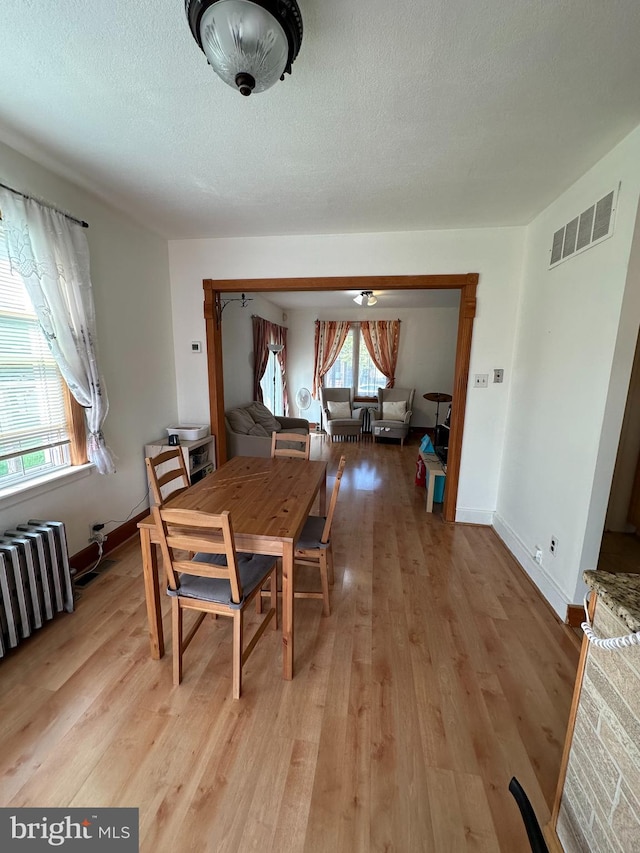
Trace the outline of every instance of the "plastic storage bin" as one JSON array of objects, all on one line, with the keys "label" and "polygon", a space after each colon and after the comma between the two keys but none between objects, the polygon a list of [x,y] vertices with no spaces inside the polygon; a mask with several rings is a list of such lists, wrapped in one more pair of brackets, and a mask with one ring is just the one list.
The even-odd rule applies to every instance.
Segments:
[{"label": "plastic storage bin", "polygon": [[209,433],[209,426],[182,425],[180,426],[173,426],[167,427],[167,431],[168,435],[177,435],[182,440],[188,441],[195,440],[206,437]]}]

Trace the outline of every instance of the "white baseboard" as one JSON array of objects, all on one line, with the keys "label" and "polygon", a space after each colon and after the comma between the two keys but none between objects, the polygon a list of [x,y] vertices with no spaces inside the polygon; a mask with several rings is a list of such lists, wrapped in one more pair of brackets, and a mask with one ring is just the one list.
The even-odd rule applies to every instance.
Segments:
[{"label": "white baseboard", "polygon": [[457,507],[455,522],[492,526],[495,513],[493,511],[479,510]]},{"label": "white baseboard", "polygon": [[559,588],[555,582],[535,560],[518,536],[499,515],[495,512],[493,524],[494,529],[505,545],[545,598],[562,621],[566,619],[568,606],[570,602],[563,591]]}]

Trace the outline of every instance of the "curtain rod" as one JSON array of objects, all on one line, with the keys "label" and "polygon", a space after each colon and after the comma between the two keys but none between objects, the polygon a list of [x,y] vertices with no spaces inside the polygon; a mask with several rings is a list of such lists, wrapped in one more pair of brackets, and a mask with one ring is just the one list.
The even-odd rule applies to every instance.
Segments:
[{"label": "curtain rod", "polygon": [[0,182],[0,186],[17,195],[19,195],[26,199],[35,201],[43,206],[55,211],[63,216],[85,228],[89,227],[88,223],[75,217],[56,207],[33,196],[26,194]]},{"label": "curtain rod", "polygon": [[[367,320],[354,320],[352,321],[347,321],[354,325],[359,324],[362,322],[370,322]],[[338,320],[329,321],[321,320],[318,318],[316,318],[315,323],[326,322],[343,322]],[[398,322],[399,324],[403,322],[399,317],[396,321],[392,321],[384,320],[378,322]],[[376,322],[375,320],[372,322]]]},{"label": "curtain rod", "polygon": [[280,328],[289,328],[285,326],[282,326],[274,321],[270,321],[260,315],[256,315],[252,314],[250,319],[261,319],[265,321],[266,322],[271,323],[271,325],[277,326]]}]

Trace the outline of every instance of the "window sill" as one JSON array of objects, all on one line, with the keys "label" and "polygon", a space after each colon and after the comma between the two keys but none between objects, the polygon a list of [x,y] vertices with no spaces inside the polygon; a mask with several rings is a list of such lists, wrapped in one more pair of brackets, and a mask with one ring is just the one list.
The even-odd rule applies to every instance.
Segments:
[{"label": "window sill", "polygon": [[20,503],[61,487],[90,475],[95,466],[91,462],[83,465],[69,467],[60,471],[56,471],[23,484],[18,484],[0,491],[0,510]]}]

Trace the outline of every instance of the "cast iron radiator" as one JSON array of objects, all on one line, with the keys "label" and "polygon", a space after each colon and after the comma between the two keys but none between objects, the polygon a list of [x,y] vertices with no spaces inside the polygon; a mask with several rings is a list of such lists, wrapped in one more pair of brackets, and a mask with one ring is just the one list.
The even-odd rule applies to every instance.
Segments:
[{"label": "cast iron radiator", "polygon": [[0,538],[0,657],[4,657],[10,649],[14,647],[63,610],[70,613],[74,610],[74,595],[64,523],[57,521],[31,520],[7,531]]},{"label": "cast iron radiator", "polygon": [[372,421],[371,410],[377,408],[377,404],[366,404],[355,402],[353,408],[355,409],[364,408],[364,413],[362,417],[362,434],[368,434],[372,432]]}]

